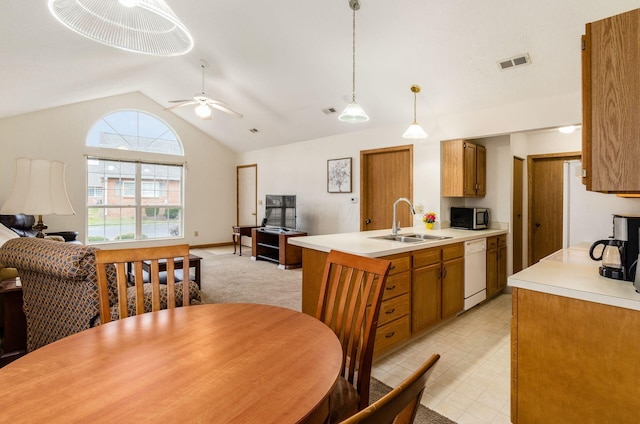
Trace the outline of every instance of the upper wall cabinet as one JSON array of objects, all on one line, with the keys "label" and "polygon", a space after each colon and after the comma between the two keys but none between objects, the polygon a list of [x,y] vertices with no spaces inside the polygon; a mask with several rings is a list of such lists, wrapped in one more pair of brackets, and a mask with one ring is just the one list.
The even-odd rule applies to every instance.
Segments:
[{"label": "upper wall cabinet", "polygon": [[441,166],[441,195],[445,197],[484,197],[486,194],[486,150],[484,146],[474,144],[464,140],[451,140],[441,142],[441,153],[442,157]]},{"label": "upper wall cabinet", "polygon": [[640,8],[626,13],[591,23],[586,25],[586,34],[582,37],[583,137],[582,156],[583,170],[583,182],[588,190],[609,193],[627,193],[640,192],[640,173],[638,169],[640,160]]}]

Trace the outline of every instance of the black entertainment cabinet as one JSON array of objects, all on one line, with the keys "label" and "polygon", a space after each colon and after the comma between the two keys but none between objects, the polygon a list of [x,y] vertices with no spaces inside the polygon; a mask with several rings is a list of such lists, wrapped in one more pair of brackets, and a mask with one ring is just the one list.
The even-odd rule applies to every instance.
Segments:
[{"label": "black entertainment cabinet", "polygon": [[278,231],[277,229],[259,228],[254,228],[252,231],[252,259],[257,260],[265,260],[277,263],[279,268],[283,269],[300,268],[302,265],[302,256],[300,247],[288,244],[288,239],[292,237],[306,236],[307,232],[293,231]]}]

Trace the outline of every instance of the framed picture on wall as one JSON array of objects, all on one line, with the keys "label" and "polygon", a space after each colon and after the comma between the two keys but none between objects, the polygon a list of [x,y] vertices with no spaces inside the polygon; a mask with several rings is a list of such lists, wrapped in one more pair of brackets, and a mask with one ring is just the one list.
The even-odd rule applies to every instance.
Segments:
[{"label": "framed picture on wall", "polygon": [[332,159],[327,161],[327,191],[330,193],[350,193],[352,190],[351,176],[352,168],[352,158],[342,158],[338,159]]}]

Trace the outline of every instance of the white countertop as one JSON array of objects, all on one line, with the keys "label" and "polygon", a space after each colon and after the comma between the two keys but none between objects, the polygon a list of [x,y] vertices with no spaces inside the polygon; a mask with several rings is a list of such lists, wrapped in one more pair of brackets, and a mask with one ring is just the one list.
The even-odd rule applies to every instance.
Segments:
[{"label": "white countertop", "polygon": [[615,280],[600,276],[597,270],[602,262],[591,260],[588,254],[588,246],[581,245],[561,250],[545,258],[536,264],[509,277],[508,282],[509,286],[541,292],[635,310],[640,310],[640,294],[636,292],[632,282]]},{"label": "white countertop", "polygon": [[368,257],[379,257],[439,246],[498,235],[507,233],[506,229],[472,230],[452,229],[430,230],[424,228],[410,227],[399,230],[398,235],[407,235],[413,233],[452,237],[448,239],[433,241],[424,241],[417,243],[410,243],[371,238],[373,237],[392,234],[390,229],[348,233],[310,236],[296,237],[288,239],[289,244],[320,251],[328,252],[332,249]]}]

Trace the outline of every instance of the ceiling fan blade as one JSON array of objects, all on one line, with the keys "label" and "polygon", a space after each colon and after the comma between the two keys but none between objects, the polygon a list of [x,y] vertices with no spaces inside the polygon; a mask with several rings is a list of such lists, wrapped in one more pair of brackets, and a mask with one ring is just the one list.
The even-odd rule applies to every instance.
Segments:
[{"label": "ceiling fan blade", "polygon": [[232,110],[223,103],[222,102],[209,99],[207,102],[210,106],[224,112],[236,117],[241,118],[243,118],[243,115],[239,113]]},{"label": "ceiling fan blade", "polygon": [[171,100],[168,102],[173,103],[180,103],[185,102],[194,101],[193,97],[192,99],[175,100]]},{"label": "ceiling fan blade", "polygon": [[184,100],[180,102],[182,103],[178,103],[172,106],[166,108],[163,110],[171,110],[184,106],[189,105],[196,104],[199,102],[192,100]]}]

